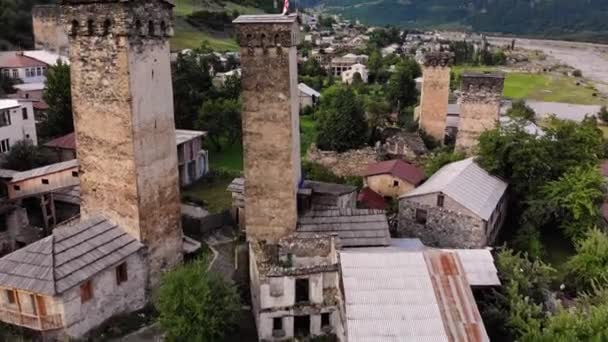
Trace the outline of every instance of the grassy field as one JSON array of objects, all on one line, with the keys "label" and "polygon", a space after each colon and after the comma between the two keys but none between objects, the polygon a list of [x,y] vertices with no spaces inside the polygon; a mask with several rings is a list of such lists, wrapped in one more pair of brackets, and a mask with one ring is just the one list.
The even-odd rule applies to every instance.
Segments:
[{"label": "grassy field", "polygon": [[233,179],[233,177],[215,177],[211,178],[205,178],[188,188],[182,191],[182,195],[204,201],[206,205],[205,207],[211,214],[220,213],[224,210],[231,208],[232,204],[231,194],[227,191],[227,187]]},{"label": "grassy field", "polygon": [[175,35],[171,39],[171,49],[174,50],[191,49],[200,47],[202,42],[206,39],[208,41],[210,46],[213,50],[221,52],[230,51],[238,51],[239,48],[235,40],[231,38],[222,38],[207,32],[204,32],[192,26],[181,17],[176,17]]},{"label": "grassy field", "polygon": [[[560,102],[591,105],[592,104],[603,104],[602,99],[593,95],[598,92],[591,86],[577,85],[578,80],[575,78],[561,75],[547,74],[538,74],[514,72],[516,73],[507,73],[505,83],[504,96],[513,99],[526,99],[553,102]],[[480,72],[485,71],[494,71],[498,68],[490,67],[463,67],[460,66],[452,68],[456,74],[461,74],[463,70]]]},{"label": "grassy field", "polygon": [[316,131],[315,122],[312,118],[308,117],[300,117],[300,126],[301,154],[303,158],[306,155],[307,151],[311,144],[315,141],[316,135]]}]

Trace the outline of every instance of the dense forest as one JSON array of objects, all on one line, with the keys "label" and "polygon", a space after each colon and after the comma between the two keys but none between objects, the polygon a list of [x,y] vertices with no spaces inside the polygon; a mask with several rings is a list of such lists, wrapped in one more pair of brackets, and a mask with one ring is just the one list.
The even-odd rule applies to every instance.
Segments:
[{"label": "dense forest", "polygon": [[322,4],[334,11],[343,13],[348,17],[357,18],[366,23],[377,25],[393,24],[408,27],[443,27],[466,28],[478,31],[523,35],[530,35],[597,40],[608,40],[608,0],[442,0],[375,0],[301,0],[307,5]]},{"label": "dense forest", "polygon": [[6,50],[14,48],[29,48],[33,47],[33,41],[31,15],[31,9],[34,4],[44,4],[51,3],[53,0],[0,0],[0,50]]}]

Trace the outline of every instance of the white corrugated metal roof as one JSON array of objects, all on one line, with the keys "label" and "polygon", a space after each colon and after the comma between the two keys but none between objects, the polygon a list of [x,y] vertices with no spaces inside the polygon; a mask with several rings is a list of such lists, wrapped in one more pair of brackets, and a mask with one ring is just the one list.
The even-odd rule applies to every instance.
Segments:
[{"label": "white corrugated metal roof", "polygon": [[362,249],[360,250],[345,250],[340,253],[345,296],[347,331],[347,339],[351,342],[390,342],[449,341],[444,326],[438,302],[433,289],[433,285],[422,253],[373,249]]},{"label": "white corrugated metal roof", "polygon": [[417,188],[401,197],[402,198],[411,198],[422,195],[441,192],[462,205],[484,220],[488,220],[496,207],[507,188],[507,183],[496,177],[491,175],[474,162],[474,156],[467,159],[448,164],[442,168],[423,184]]},{"label": "white corrugated metal roof", "polygon": [[64,64],[69,64],[69,58],[49,51],[43,50],[33,50],[31,51],[24,51],[24,55],[42,62],[52,66],[56,64],[59,59]]},{"label": "white corrugated metal roof", "polygon": [[179,145],[193,139],[198,138],[204,136],[208,133],[204,131],[184,130],[177,129],[176,132],[176,144]]},{"label": "white corrugated metal roof", "polygon": [[446,250],[456,252],[462,264],[468,281],[471,286],[500,286],[501,284],[492,254],[488,249],[456,249],[452,250]]},{"label": "white corrugated metal roof", "polygon": [[309,96],[311,96],[320,97],[321,95],[319,92],[311,88],[304,83],[299,83],[298,87],[301,92]]},{"label": "white corrugated metal roof", "polygon": [[20,106],[18,101],[17,100],[7,99],[0,99],[0,110],[13,108],[18,107]]}]

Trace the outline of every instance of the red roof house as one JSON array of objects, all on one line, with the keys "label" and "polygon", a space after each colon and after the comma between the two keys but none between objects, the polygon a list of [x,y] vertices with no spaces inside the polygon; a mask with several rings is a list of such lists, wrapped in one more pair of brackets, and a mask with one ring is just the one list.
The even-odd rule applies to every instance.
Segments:
[{"label": "red roof house", "polygon": [[375,192],[368,187],[364,187],[359,193],[357,199],[360,206],[369,209],[373,209],[386,210],[387,205],[385,199],[379,194]]},{"label": "red roof house", "polygon": [[424,179],[424,172],[417,167],[401,160],[392,160],[369,164],[363,175],[365,185],[375,192],[385,197],[391,197],[396,198],[412,190],[416,187],[421,184]]}]

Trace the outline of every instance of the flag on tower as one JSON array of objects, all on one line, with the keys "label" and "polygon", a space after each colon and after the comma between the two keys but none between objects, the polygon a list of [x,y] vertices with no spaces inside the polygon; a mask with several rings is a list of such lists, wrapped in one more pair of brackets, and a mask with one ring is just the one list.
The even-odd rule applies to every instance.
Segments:
[{"label": "flag on tower", "polygon": [[289,10],[289,0],[284,0],[284,4],[283,13],[281,14],[286,15],[287,15]]}]

